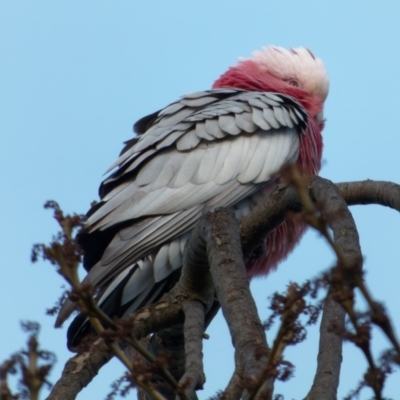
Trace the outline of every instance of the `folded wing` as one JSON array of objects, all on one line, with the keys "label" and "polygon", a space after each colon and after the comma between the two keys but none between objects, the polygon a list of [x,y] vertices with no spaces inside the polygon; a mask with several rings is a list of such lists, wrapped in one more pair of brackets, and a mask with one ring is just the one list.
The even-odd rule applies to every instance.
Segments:
[{"label": "folded wing", "polygon": [[[88,272],[85,282],[93,284],[98,290],[100,304],[107,304],[115,296],[119,315],[124,314],[153,301],[162,294],[170,283],[167,278],[181,267],[183,248],[190,231],[203,214],[218,207],[234,207],[239,214],[249,210],[253,195],[276,179],[276,174],[284,165],[295,162],[298,155],[299,137],[304,131],[308,116],[302,108],[291,98],[281,94],[224,89],[189,94],[162,110],[142,119],[135,124],[135,129],[139,136],[128,142],[118,160],[109,169],[117,168],[100,186],[101,202],[90,210],[85,230],[81,235],[81,241],[85,250],[84,265]],[[73,304],[67,301],[60,312],[57,324],[61,324],[73,309]]]}]

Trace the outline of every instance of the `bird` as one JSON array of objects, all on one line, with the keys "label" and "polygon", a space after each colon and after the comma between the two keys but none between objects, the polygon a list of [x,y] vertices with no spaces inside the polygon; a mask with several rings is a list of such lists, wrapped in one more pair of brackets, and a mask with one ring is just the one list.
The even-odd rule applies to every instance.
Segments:
[{"label": "bird", "polygon": [[[85,225],[77,238],[84,251],[83,265],[87,272],[83,283],[92,285],[96,291],[96,300],[100,308],[111,317],[120,318],[158,300],[175,285],[179,278],[184,248],[192,230],[203,215],[220,207],[231,208],[239,220],[280,183],[280,172],[287,165],[296,164],[302,174],[316,175],[320,172],[323,146],[322,133],[325,123],[323,111],[329,88],[329,78],[323,62],[305,47],[287,49],[275,46],[267,46],[253,53],[251,58],[242,58],[218,78],[210,89],[187,94],[162,109],[142,118],[134,124],[135,137],[127,141],[118,159],[112,164],[99,188],[100,201],[88,211]],[[266,275],[285,259],[299,241],[306,229],[305,223],[290,216],[268,235],[262,253],[245,260],[248,278]],[[70,325],[67,334],[67,346],[73,350],[91,330],[90,323],[85,315],[79,313]],[[75,304],[67,298],[62,306],[55,325],[59,326],[75,311]]]}]

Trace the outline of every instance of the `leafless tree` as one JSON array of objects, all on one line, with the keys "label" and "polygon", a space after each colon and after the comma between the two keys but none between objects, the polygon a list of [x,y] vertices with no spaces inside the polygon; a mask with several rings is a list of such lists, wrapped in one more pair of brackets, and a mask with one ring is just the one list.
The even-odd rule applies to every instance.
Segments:
[{"label": "leafless tree", "polygon": [[[322,310],[318,362],[313,384],[305,400],[336,400],[342,354],[342,341],[349,340],[365,354],[367,366],[363,381],[347,398],[352,399],[365,387],[372,391],[376,399],[382,399],[385,380],[394,365],[400,365],[400,346],[383,305],[374,299],[364,283],[362,267],[362,257],[357,229],[348,206],[359,204],[379,204],[400,211],[400,186],[390,182],[365,181],[334,184],[320,177],[302,178],[293,166],[287,174],[290,185],[279,187],[241,221],[237,221],[230,210],[220,209],[203,217],[193,231],[185,250],[182,272],[178,284],[158,302],[150,305],[121,320],[112,320],[100,311],[94,300],[92,288],[80,284],[77,273],[81,251],[74,241],[74,230],[83,223],[79,216],[64,216],[56,203],[48,203],[63,230],[49,246],[39,245],[34,248],[34,258],[41,256],[57,265],[61,273],[71,286],[70,296],[89,317],[98,334],[98,339],[84,342],[79,353],[67,361],[62,375],[48,396],[49,400],[73,400],[82,388],[89,384],[102,366],[116,355],[126,367],[126,374],[117,382],[109,398],[120,394],[125,395],[133,387],[137,387],[140,399],[193,399],[205,380],[202,359],[202,345],[205,329],[220,308],[228,325],[235,352],[235,371],[218,398],[227,400],[244,399],[272,399],[275,379],[289,379],[293,366],[284,359],[285,348],[303,340],[307,324],[315,323]],[[289,214],[302,218],[325,238],[336,254],[336,265],[329,271],[301,285],[292,282],[284,294],[275,293],[271,302],[272,316],[263,324],[258,315],[246,276],[244,261]],[[372,356],[370,331],[372,325],[378,326],[390,341],[392,348],[378,360]],[[13,364],[8,360],[0,370],[1,387],[0,400],[13,399],[7,384],[7,374]],[[278,332],[268,346],[265,331],[276,318],[280,319]],[[355,291],[359,291],[368,304],[368,311],[359,313],[355,305]],[[29,395],[32,380],[25,379],[22,383]],[[323,302],[316,300],[321,289],[328,294]],[[46,374],[42,373],[38,379],[45,383]],[[349,324],[345,323],[347,313]]]}]

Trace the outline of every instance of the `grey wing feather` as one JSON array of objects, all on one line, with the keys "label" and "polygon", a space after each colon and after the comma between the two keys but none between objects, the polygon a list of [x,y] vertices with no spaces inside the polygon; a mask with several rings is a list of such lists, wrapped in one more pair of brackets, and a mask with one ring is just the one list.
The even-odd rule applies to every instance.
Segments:
[{"label": "grey wing feather", "polygon": [[223,132],[220,127],[218,123],[218,120],[214,119],[207,119],[205,122],[205,128],[208,134],[214,137],[215,138],[222,138],[226,136],[226,133]]},{"label": "grey wing feather", "polygon": [[269,108],[265,108],[263,111],[263,115],[265,119],[271,127],[275,129],[279,129],[280,127],[280,125],[274,114],[273,109]]},{"label": "grey wing feather", "polygon": [[252,118],[252,114],[248,112],[243,112],[245,113],[237,114],[235,116],[235,121],[237,125],[241,130],[245,132],[250,133],[254,132],[258,127],[254,123]]},{"label": "grey wing feather", "polygon": [[224,115],[219,117],[218,122],[219,120],[219,125],[221,129],[229,134],[234,135],[238,135],[241,131],[241,130],[237,125],[235,120],[235,116],[231,115]]},{"label": "grey wing feather", "polygon": [[195,99],[188,99],[185,97],[179,102],[182,104],[191,107],[201,107],[217,100],[219,99],[216,97],[206,96],[202,96],[204,97],[199,97]]},{"label": "grey wing feather", "polygon": [[186,134],[177,141],[176,145],[177,149],[181,151],[186,150],[192,149],[198,145],[201,139],[201,137],[197,136],[196,133],[196,129],[192,129],[188,132],[186,132]]},{"label": "grey wing feather", "polygon": [[196,135],[201,139],[205,139],[210,141],[214,140],[214,136],[208,133],[206,129],[205,122],[197,122],[196,125],[195,130],[196,128]]},{"label": "grey wing feather", "polygon": [[185,105],[180,102],[177,102],[173,103],[169,106],[168,106],[159,112],[159,115],[166,115],[175,113],[183,108],[184,106]]},{"label": "grey wing feather", "polygon": [[253,111],[252,114],[253,122],[261,129],[266,131],[271,129],[271,126],[264,117],[262,109],[260,109],[255,107],[251,110]]},{"label": "grey wing feather", "polygon": [[282,107],[273,107],[273,109],[274,115],[276,119],[281,126],[286,126],[286,122],[284,118],[283,113]]}]

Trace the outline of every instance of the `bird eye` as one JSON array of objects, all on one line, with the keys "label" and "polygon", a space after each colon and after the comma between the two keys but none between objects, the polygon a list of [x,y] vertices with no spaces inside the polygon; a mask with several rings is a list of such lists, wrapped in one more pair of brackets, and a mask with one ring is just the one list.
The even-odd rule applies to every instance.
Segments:
[{"label": "bird eye", "polygon": [[299,87],[300,85],[298,81],[294,79],[288,79],[286,82],[290,85],[294,87]]}]

